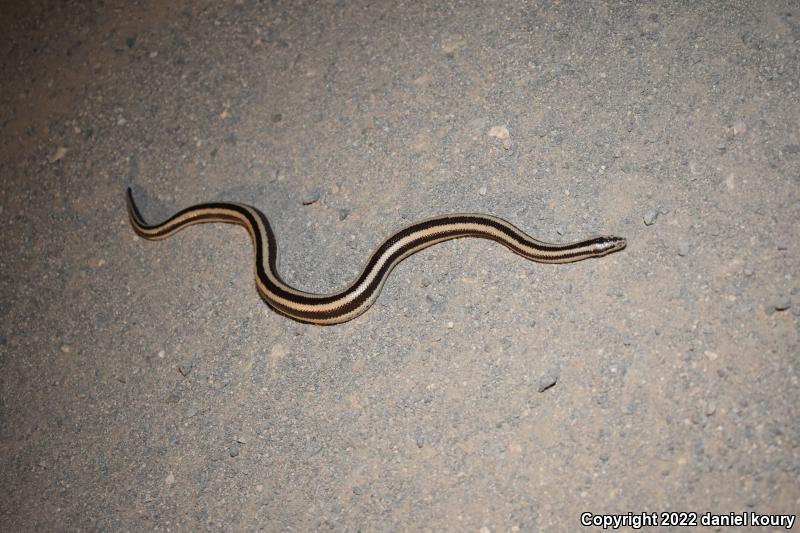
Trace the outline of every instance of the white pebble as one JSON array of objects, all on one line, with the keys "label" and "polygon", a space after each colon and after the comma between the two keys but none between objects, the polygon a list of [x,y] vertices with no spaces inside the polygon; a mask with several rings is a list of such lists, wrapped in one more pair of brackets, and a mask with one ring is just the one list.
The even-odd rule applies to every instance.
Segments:
[{"label": "white pebble", "polygon": [[510,136],[509,130],[504,126],[494,126],[489,129],[488,136],[503,140],[508,139]]},{"label": "white pebble", "polygon": [[49,158],[50,163],[51,162],[56,162],[60,160],[65,156],[67,152],[67,148],[62,146],[61,146],[57,148],[57,149]]}]

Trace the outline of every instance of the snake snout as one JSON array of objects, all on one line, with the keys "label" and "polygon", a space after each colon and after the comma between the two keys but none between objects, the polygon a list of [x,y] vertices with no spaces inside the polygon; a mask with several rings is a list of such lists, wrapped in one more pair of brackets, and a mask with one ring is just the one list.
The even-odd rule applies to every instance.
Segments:
[{"label": "snake snout", "polygon": [[603,236],[598,239],[596,245],[598,254],[604,255],[624,249],[627,245],[627,241],[625,238],[613,236]]}]

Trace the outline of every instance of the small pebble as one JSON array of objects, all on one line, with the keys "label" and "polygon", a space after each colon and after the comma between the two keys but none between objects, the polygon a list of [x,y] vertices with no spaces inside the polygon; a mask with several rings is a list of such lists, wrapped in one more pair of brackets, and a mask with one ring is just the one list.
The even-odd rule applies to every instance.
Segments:
[{"label": "small pebble", "polygon": [[238,445],[235,445],[230,447],[229,452],[230,457],[234,458],[238,456],[240,452],[240,449]]},{"label": "small pebble", "polygon": [[684,257],[688,255],[689,251],[689,243],[685,241],[679,241],[677,247],[677,252],[679,256]]},{"label": "small pebble", "polygon": [[280,113],[276,113],[272,115],[271,119],[273,123],[277,123],[282,121],[283,117],[284,116]]},{"label": "small pebble", "polygon": [[649,226],[653,225],[658,217],[659,213],[657,210],[652,209],[647,211],[643,217],[643,222],[644,220],[645,225]]},{"label": "small pebble", "polygon": [[485,186],[481,186],[479,190],[479,194],[482,196],[486,194],[487,192],[487,187]]},{"label": "small pebble", "polygon": [[791,307],[791,301],[789,297],[785,295],[782,295],[775,300],[771,305],[774,311],[785,311]]},{"label": "small pebble", "polygon": [[338,217],[339,221],[344,221],[349,215],[349,210],[344,208],[338,210]]},{"label": "small pebble", "polygon": [[716,411],[716,406],[714,402],[713,401],[709,401],[706,406],[705,413],[708,416],[712,416]]},{"label": "small pebble", "polygon": [[315,203],[319,201],[321,196],[321,191],[317,188],[306,195],[301,201],[302,205],[310,205]]},{"label": "small pebble", "polygon": [[165,484],[169,487],[170,487],[174,484],[176,480],[174,475],[171,473],[166,477],[165,482]]},{"label": "small pebble", "polygon": [[782,148],[782,152],[786,154],[796,154],[800,153],[800,144],[787,144]]},{"label": "small pebble", "polygon": [[748,277],[750,277],[754,275],[754,269],[750,264],[746,265],[745,266],[743,270],[743,274]]},{"label": "small pebble", "polygon": [[56,149],[56,151],[49,157],[49,161],[52,163],[56,162],[60,160],[65,156],[67,152],[67,148],[62,146],[61,146]]},{"label": "small pebble", "polygon": [[501,140],[507,140],[510,136],[509,130],[504,126],[494,126],[490,128],[488,135]]},{"label": "small pebble", "polygon": [[160,350],[157,355],[158,357],[163,359],[165,356],[165,352],[164,350]]},{"label": "small pebble", "polygon": [[549,389],[554,386],[557,382],[559,377],[559,373],[557,369],[551,368],[546,371],[540,378],[538,384],[537,390],[541,393]]}]

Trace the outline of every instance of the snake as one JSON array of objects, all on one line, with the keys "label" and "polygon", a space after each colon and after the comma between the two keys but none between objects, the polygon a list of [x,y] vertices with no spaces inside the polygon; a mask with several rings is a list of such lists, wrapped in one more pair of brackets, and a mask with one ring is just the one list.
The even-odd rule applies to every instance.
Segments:
[{"label": "snake", "polygon": [[399,230],[383,241],[369,257],[359,275],[345,288],[330,294],[320,294],[302,291],[284,282],[278,272],[278,247],[274,232],[266,216],[256,208],[242,203],[216,202],[199,204],[183,209],[160,224],[147,224],[134,202],[132,190],[128,187],[126,196],[129,219],[135,234],[147,240],[163,240],[189,226],[207,223],[224,223],[243,226],[248,232],[253,244],[256,288],[263,301],[280,314],[300,322],[322,325],[338,324],[354,319],[370,308],[378,297],[391,271],[404,259],[432,245],[457,238],[474,237],[488,239],[499,243],[526,259],[540,263],[570,263],[601,256],[624,249],[627,243],[626,238],[611,236],[598,236],[571,243],[557,244],[536,240],[502,218],[478,213],[463,213],[442,215],[416,222]]}]

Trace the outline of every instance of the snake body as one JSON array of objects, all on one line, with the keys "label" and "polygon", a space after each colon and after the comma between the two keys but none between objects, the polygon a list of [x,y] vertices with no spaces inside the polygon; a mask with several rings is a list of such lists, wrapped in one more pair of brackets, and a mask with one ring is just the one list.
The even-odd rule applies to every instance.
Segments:
[{"label": "snake body", "polygon": [[479,237],[496,241],[525,258],[539,263],[567,263],[605,255],[622,249],[627,245],[624,237],[600,236],[567,244],[553,244],[535,240],[505,220],[485,214],[452,214],[435,217],[412,224],[400,230],[385,240],[371,255],[358,277],[346,288],[331,294],[318,294],[301,291],[282,281],[277,269],[278,251],[275,235],[265,215],[255,208],[244,204],[219,202],[200,204],[184,209],[160,224],[151,225],[145,222],[134,202],[131,189],[127,189],[127,208],[132,227],[139,236],[149,240],[164,240],[190,225],[218,222],[243,226],[250,235],[255,250],[255,278],[258,291],[263,300],[276,311],[298,321],[326,325],[349,321],[363,313],[374,303],[393,268],[404,259],[429,246],[452,239],[467,237]]}]

